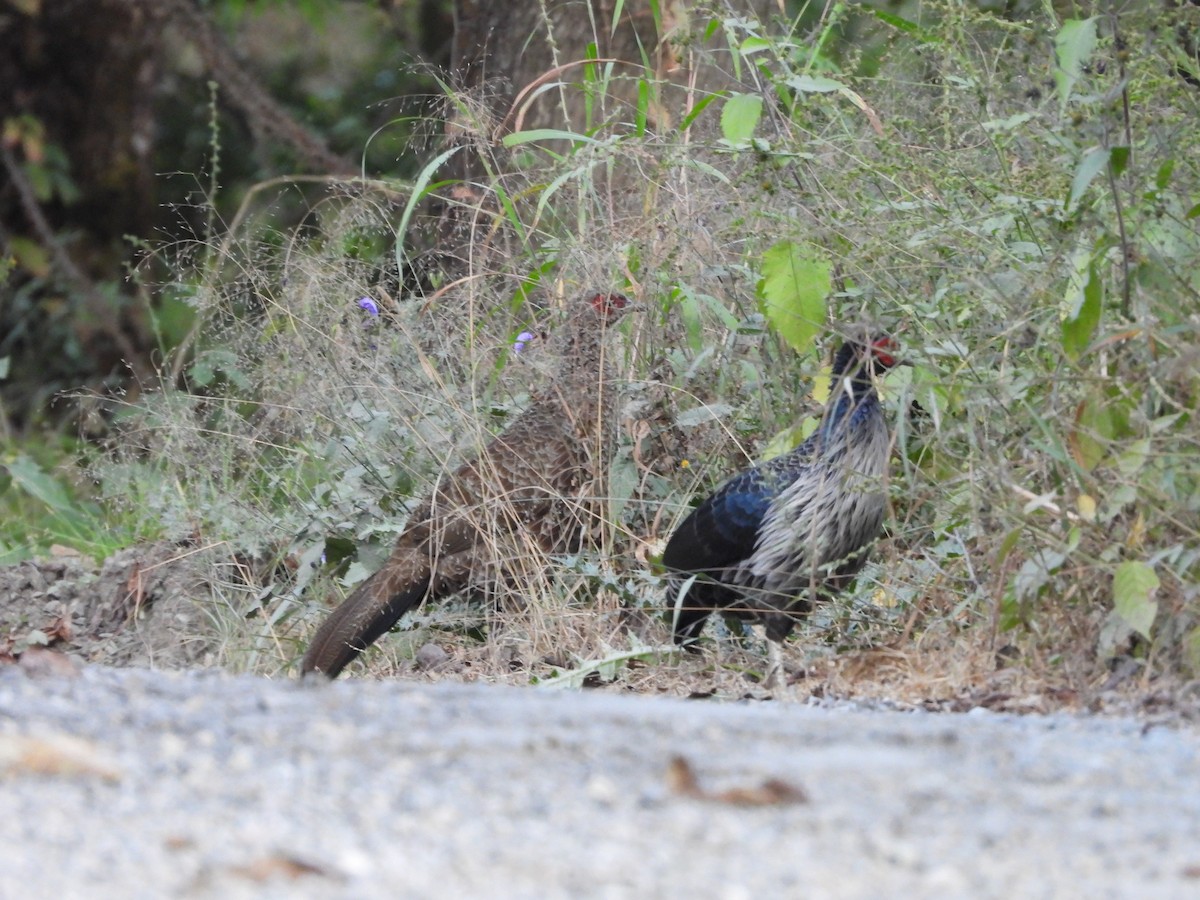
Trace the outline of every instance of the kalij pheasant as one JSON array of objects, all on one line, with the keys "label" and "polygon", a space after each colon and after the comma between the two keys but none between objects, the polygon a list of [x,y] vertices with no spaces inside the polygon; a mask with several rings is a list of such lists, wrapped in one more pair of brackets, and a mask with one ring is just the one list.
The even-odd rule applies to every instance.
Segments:
[{"label": "kalij pheasant", "polygon": [[896,364],[897,344],[888,336],[846,340],[834,358],[831,390],[824,418],[817,432],[792,451],[735,475],[693,510],[671,536],[661,561],[669,572],[668,605],[678,611],[674,629],[675,643],[691,645],[710,612],[731,607],[764,620],[772,652],[772,669],[778,674],[778,644],[790,634],[796,618],[810,611],[814,601],[826,599],[846,587],[865,563],[868,547],[881,528],[885,504],[883,481],[889,454],[889,434],[873,381]]},{"label": "kalij pheasant", "polygon": [[518,557],[533,544],[544,553],[574,553],[595,520],[597,498],[604,496],[602,485],[615,436],[613,391],[604,361],[604,333],[630,303],[620,294],[598,294],[579,300],[567,323],[563,359],[556,380],[501,434],[494,438],[477,456],[444,477],[414,511],[384,566],[360,585],[322,624],[302,660],[302,674],[318,671],[331,679],[410,610],[427,600],[443,598],[469,587],[486,587],[504,576],[506,558]]}]

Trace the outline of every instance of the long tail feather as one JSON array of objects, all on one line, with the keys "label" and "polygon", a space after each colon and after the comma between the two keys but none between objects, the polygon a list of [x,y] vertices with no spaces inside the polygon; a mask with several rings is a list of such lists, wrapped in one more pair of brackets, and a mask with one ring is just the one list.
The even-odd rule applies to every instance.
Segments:
[{"label": "long tail feather", "polygon": [[312,672],[320,672],[331,679],[336,678],[343,668],[392,627],[405,613],[419,604],[428,592],[430,577],[427,570],[424,578],[408,584],[396,594],[390,589],[385,568],[364,581],[325,621],[310,644],[301,665],[302,675]]}]

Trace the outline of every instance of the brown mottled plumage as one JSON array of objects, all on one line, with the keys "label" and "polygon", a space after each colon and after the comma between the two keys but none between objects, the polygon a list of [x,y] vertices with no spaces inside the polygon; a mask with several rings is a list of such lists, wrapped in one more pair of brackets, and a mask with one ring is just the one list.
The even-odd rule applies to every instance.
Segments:
[{"label": "brown mottled plumage", "polygon": [[603,339],[606,329],[629,304],[626,298],[617,294],[599,294],[580,300],[567,325],[563,358],[556,380],[503,433],[493,439],[478,456],[442,478],[409,517],[408,524],[383,567],[356,588],[319,628],[302,661],[302,673],[321,672],[331,679],[410,610],[427,600],[446,597],[466,588],[494,583],[506,568],[504,559],[520,556],[524,540],[546,553],[574,553],[595,520],[595,499],[604,496],[601,483],[615,434],[613,392],[606,374]]}]

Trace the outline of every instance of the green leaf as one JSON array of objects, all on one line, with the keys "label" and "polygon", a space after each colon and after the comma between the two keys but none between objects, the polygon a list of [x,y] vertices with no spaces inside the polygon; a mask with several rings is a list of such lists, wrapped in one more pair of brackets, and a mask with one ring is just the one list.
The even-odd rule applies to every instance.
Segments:
[{"label": "green leaf", "polygon": [[1112,146],[1109,151],[1109,159],[1111,168],[1113,175],[1118,177],[1124,173],[1128,165],[1130,157],[1130,148],[1127,146]]},{"label": "green leaf", "polygon": [[875,17],[894,28],[928,43],[943,43],[935,34],[921,28],[918,24],[894,14],[882,10],[872,9],[871,12]]},{"label": "green leaf", "polygon": [[759,51],[773,49],[774,43],[762,37],[750,36],[743,40],[738,47],[739,52],[745,56]]},{"label": "green leaf", "polygon": [[762,267],[763,277],[758,286],[763,313],[774,328],[797,352],[804,353],[810,348],[814,338],[823,326],[826,318],[826,298],[832,290],[830,261],[822,249],[810,244],[782,240],[764,253]]},{"label": "green leaf", "polygon": [[1057,65],[1055,77],[1060,106],[1060,114],[1065,112],[1070,96],[1084,69],[1096,47],[1097,39],[1096,18],[1090,18],[1083,20],[1069,20],[1065,21],[1055,38],[1055,50]]},{"label": "green leaf", "polygon": [[1161,191],[1167,187],[1169,183],[1175,167],[1175,160],[1169,159],[1161,165],[1156,174],[1155,181],[1156,188]]},{"label": "green leaf", "polygon": [[1073,178],[1070,192],[1066,207],[1068,211],[1073,210],[1080,198],[1097,175],[1104,170],[1110,159],[1110,150],[1098,147],[1094,147],[1085,152],[1077,167]]},{"label": "green leaf", "polygon": [[704,349],[703,328],[699,305],[693,292],[689,289],[677,289],[673,294],[674,306],[683,321],[689,348],[695,353],[699,353]]},{"label": "green leaf", "polygon": [[733,412],[733,407],[727,404],[719,403],[712,403],[685,410],[677,414],[675,424],[682,428],[690,428],[705,423],[727,417]]},{"label": "green leaf", "polygon": [[1157,611],[1157,602],[1152,596],[1161,583],[1152,566],[1140,561],[1128,561],[1120,564],[1114,573],[1113,586],[1114,607],[1118,615],[1134,630],[1148,639]]},{"label": "green leaf", "polygon": [[1143,468],[1150,457],[1151,449],[1151,442],[1147,437],[1133,441],[1126,447],[1117,459],[1117,466],[1122,475],[1129,477],[1136,475]]},{"label": "green leaf", "polygon": [[1035,113],[1024,112],[1015,114],[1004,119],[993,120],[987,121],[982,123],[982,127],[985,131],[992,132],[999,132],[1014,131],[1026,123],[1035,118]]},{"label": "green leaf", "polygon": [[653,98],[650,83],[645,79],[639,79],[637,85],[637,101],[635,119],[635,134],[640,137],[645,136],[649,119],[649,111]]},{"label": "green leaf", "polygon": [[1102,309],[1102,287],[1099,275],[1094,261],[1089,261],[1086,270],[1086,279],[1080,287],[1078,278],[1073,279],[1071,288],[1077,296],[1067,298],[1073,305],[1067,317],[1062,321],[1062,346],[1067,355],[1073,360],[1077,360],[1089,345],[1100,322]]},{"label": "green leaf", "polygon": [[718,94],[709,94],[699,100],[693,108],[683,117],[678,128],[679,133],[685,132],[705,109],[718,98]]},{"label": "green leaf", "polygon": [[405,267],[404,247],[409,223],[425,193],[436,171],[456,153],[461,149],[462,144],[446,150],[424,167],[413,185],[407,202],[396,229],[396,234],[399,238],[396,243],[396,262],[400,271],[404,271]]},{"label": "green leaf", "polygon": [[761,452],[760,457],[761,461],[765,462],[789,452],[794,449],[815,431],[819,424],[819,419],[808,417],[798,425],[787,428],[775,435]]},{"label": "green leaf", "polygon": [[763,102],[762,96],[738,93],[728,98],[723,107],[721,117],[721,129],[726,140],[737,146],[746,145],[752,138],[761,114]]},{"label": "green leaf", "polygon": [[502,145],[508,148],[541,141],[557,140],[587,143],[599,147],[603,142],[582,134],[560,129],[534,129],[525,131],[510,133],[502,138]]},{"label": "green leaf", "polygon": [[9,247],[16,262],[20,267],[35,276],[44,278],[50,274],[50,261],[48,252],[35,241],[12,235],[9,239]]},{"label": "green leaf", "polygon": [[824,76],[798,75],[787,79],[786,84],[793,89],[800,93],[830,93],[843,90],[846,86],[833,79]]},{"label": "green leaf", "polygon": [[178,296],[163,296],[157,307],[151,309],[152,325],[167,349],[172,349],[180,345],[193,328],[196,320],[196,309],[185,299]]},{"label": "green leaf", "polygon": [[58,511],[75,511],[76,507],[60,482],[49,475],[30,457],[22,453],[6,465],[14,483],[28,494],[40,501],[51,509]]}]

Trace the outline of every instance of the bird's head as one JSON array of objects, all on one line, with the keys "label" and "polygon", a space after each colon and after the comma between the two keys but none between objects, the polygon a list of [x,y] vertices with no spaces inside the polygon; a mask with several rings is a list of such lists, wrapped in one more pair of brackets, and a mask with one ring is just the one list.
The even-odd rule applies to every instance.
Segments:
[{"label": "bird's head", "polygon": [[890,369],[901,363],[898,355],[900,350],[898,342],[889,335],[879,334],[871,337],[867,349],[867,360],[870,371],[873,376],[882,376]]},{"label": "bird's head", "polygon": [[588,302],[594,310],[606,323],[616,321],[632,305],[628,298],[621,294],[615,293],[598,293],[590,297]]},{"label": "bird's head", "polygon": [[879,332],[864,332],[856,335],[848,336],[836,355],[833,366],[833,374],[836,379],[846,376],[863,377],[869,380],[883,375],[895,366],[903,363],[899,357],[900,347],[896,340],[887,334]]}]

